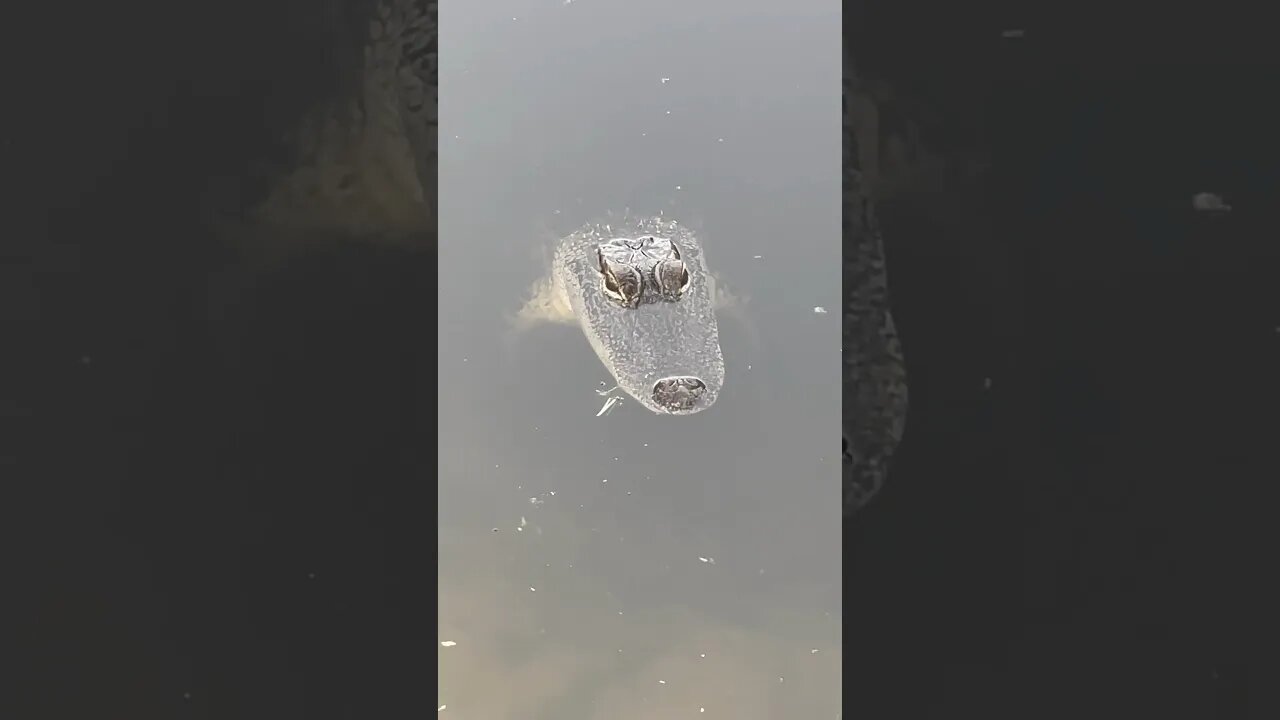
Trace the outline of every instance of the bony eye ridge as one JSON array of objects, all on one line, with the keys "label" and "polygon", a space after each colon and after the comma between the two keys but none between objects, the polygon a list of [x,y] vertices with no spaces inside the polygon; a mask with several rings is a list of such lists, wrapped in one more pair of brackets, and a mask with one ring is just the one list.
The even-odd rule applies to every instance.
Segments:
[{"label": "bony eye ridge", "polygon": [[645,236],[637,239],[615,238],[598,244],[596,248],[596,265],[602,279],[602,289],[605,296],[615,303],[631,309],[641,304],[662,301],[674,302],[680,300],[691,284],[691,276],[688,268],[682,259],[679,247],[671,239]]}]

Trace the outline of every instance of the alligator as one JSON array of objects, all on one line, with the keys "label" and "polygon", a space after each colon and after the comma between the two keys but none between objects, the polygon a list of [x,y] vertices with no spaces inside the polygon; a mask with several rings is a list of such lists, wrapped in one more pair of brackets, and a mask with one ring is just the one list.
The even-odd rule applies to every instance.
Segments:
[{"label": "alligator", "polygon": [[675,222],[661,217],[624,217],[617,223],[591,222],[559,241],[549,276],[536,282],[531,296],[516,317],[519,328],[543,322],[578,323],[598,356],[623,390],[652,412],[685,416],[705,410],[717,400],[726,373],[719,341],[715,308],[730,296],[717,290],[717,281],[707,268],[705,254],[696,234]]}]

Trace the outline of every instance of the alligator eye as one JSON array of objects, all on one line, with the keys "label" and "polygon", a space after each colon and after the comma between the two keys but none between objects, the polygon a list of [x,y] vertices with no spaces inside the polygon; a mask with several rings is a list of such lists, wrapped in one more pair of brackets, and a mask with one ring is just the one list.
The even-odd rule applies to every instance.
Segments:
[{"label": "alligator eye", "polygon": [[625,272],[617,277],[619,290],[625,303],[629,306],[633,306],[637,305],[641,294],[641,280],[639,272],[633,268],[628,267]]},{"label": "alligator eye", "polygon": [[607,263],[602,271],[603,290],[605,295],[626,307],[637,307],[641,293],[641,280],[638,271],[633,267],[625,265],[611,263]]},{"label": "alligator eye", "polygon": [[688,288],[691,278],[687,268],[683,262],[679,260],[668,259],[660,263],[656,268],[655,277],[661,294],[668,299],[673,300],[679,299]]}]

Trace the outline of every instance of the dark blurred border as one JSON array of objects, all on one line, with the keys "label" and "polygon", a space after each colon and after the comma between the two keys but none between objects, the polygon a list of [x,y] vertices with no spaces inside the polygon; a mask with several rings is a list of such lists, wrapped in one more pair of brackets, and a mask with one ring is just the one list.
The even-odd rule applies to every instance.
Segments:
[{"label": "dark blurred border", "polygon": [[5,354],[10,389],[3,398],[3,553],[10,620],[1,642],[10,672],[0,686],[0,716],[8,718],[325,718],[422,716],[434,713],[434,448],[435,250],[325,243],[324,251],[302,254],[221,306],[209,299],[213,278],[243,269],[207,220],[210,192],[224,212],[251,207],[262,198],[264,177],[291,159],[279,140],[308,108],[351,81],[349,61],[368,29],[369,2],[285,2],[22,4],[5,10],[6,102],[0,159],[11,182],[6,213],[4,295],[19,316]]},{"label": "dark blurred border", "polygon": [[[1278,538],[1266,516],[1279,466],[1268,449],[1277,431],[1277,271],[1280,267],[1273,202],[1280,157],[1270,93],[1280,69],[1260,20],[1229,10],[1072,6],[1036,9],[1005,3],[936,7],[912,3],[846,4],[846,44],[877,98],[914,159],[937,160],[946,172],[922,174],[909,164],[878,199],[896,313],[913,391],[909,429],[888,488],[846,527],[844,666],[846,717],[1225,718],[1268,717],[1277,712],[1272,613],[1276,593],[1258,573]],[[1218,191],[1237,201],[1229,217],[1193,211],[1192,194]]]}]

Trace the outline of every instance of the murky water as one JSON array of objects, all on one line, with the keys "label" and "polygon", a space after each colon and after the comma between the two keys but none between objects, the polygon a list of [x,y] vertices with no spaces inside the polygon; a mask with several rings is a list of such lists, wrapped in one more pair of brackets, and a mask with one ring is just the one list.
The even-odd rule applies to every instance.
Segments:
[{"label": "murky water", "polygon": [[[440,314],[439,401],[440,641],[440,714],[454,717],[587,719],[836,717],[840,707],[839,319],[814,307],[840,308],[840,5],[832,0],[777,4],[738,1],[504,0],[442,7],[440,84]],[[546,266],[554,241],[587,221],[627,209],[675,218],[701,236],[712,270],[746,303],[719,319],[728,377],[716,406],[690,417],[660,417],[627,400],[598,418],[603,399],[594,392],[609,376],[576,326],[547,326],[512,336],[508,322]]]}]

